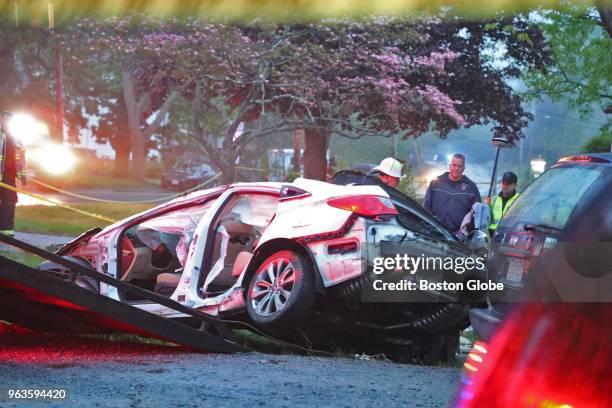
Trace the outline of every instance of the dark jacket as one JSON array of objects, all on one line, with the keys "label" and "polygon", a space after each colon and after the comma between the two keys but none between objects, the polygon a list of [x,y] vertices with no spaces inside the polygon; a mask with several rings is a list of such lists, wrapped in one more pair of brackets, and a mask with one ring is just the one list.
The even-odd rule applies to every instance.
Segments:
[{"label": "dark jacket", "polygon": [[424,201],[424,208],[430,212],[450,231],[454,233],[460,229],[461,223],[465,215],[471,210],[472,206],[475,202],[481,202],[481,197],[476,184],[464,175],[457,181],[452,181],[449,177],[449,173],[446,172],[435,179],[431,182],[427,190]]},{"label": "dark jacket", "polygon": [[[17,177],[23,178],[26,174],[25,151],[21,143],[0,129],[0,179],[2,182],[14,187],[16,178]],[[5,189],[1,189],[0,194],[4,200],[8,200],[17,201],[17,193],[11,190]]]}]

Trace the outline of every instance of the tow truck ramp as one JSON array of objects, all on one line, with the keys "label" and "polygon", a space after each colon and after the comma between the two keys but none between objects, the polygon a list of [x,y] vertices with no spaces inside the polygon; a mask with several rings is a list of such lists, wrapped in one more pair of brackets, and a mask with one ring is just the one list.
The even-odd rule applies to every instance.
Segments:
[{"label": "tow truck ramp", "polygon": [[[116,279],[11,237],[0,234],[0,241],[11,246],[69,268],[71,272],[67,280],[38,269],[29,267],[0,255],[0,319],[41,332],[90,334],[129,333],[160,339],[202,351],[228,353],[246,350],[230,340],[230,333],[225,323],[214,317],[181,304],[168,298]],[[115,300],[77,285],[75,280],[78,275],[89,277],[135,295],[142,299],[165,306],[188,316],[183,319],[170,319],[142,310],[127,303]]]}]

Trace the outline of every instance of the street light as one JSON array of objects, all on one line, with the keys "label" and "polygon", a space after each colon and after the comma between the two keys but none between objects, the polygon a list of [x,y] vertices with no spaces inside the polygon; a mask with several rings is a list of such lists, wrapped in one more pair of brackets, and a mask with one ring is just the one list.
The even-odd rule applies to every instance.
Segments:
[{"label": "street light", "polygon": [[38,143],[48,137],[48,127],[43,123],[39,121],[34,117],[26,113],[16,113],[9,119],[8,126],[11,133],[15,138],[19,139],[22,144],[27,147],[28,146]]},{"label": "street light", "polygon": [[543,159],[541,155],[538,155],[537,157],[531,160],[530,165],[535,178],[539,177],[545,170],[547,162]]},{"label": "street light", "polygon": [[493,189],[495,184],[496,174],[499,156],[501,148],[509,145],[511,141],[507,138],[502,136],[495,136],[492,140],[493,145],[497,147],[496,152],[492,175],[490,185],[488,196],[491,197]]}]

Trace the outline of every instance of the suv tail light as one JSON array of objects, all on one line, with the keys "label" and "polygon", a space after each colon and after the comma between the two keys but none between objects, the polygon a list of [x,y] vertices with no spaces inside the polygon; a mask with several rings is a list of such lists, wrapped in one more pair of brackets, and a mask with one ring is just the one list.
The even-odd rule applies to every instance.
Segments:
[{"label": "suv tail light", "polygon": [[609,163],[611,162],[607,159],[600,157],[596,156],[584,155],[576,155],[574,156],[568,156],[560,158],[557,163],[570,162],[583,162],[604,163]]},{"label": "suv tail light", "polygon": [[357,195],[353,196],[350,196],[332,199],[327,200],[327,204],[333,207],[349,211],[361,216],[368,217],[375,217],[383,215],[397,215],[398,213],[390,199],[383,197],[371,195]]}]

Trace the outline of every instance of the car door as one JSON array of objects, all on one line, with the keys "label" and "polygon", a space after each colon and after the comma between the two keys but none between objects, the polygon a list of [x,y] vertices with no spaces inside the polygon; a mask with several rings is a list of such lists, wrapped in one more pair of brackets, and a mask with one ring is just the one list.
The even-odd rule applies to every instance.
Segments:
[{"label": "car door", "polygon": [[[219,259],[219,254],[215,254],[215,247],[223,238],[219,228],[224,216],[231,212],[232,206],[242,197],[249,195],[261,195],[273,197],[277,201],[280,187],[264,186],[240,186],[230,188],[219,197],[212,208],[202,219],[196,228],[193,241],[186,259],[185,269],[188,273],[181,282],[174,296],[179,302],[185,302],[193,307],[208,306],[216,302],[215,298],[219,291],[213,291],[206,293],[202,290],[211,269]],[[266,219],[259,220],[264,223]],[[237,224],[235,228],[241,228]],[[262,208],[255,206],[258,210]],[[231,235],[226,239],[229,241]]]}]

